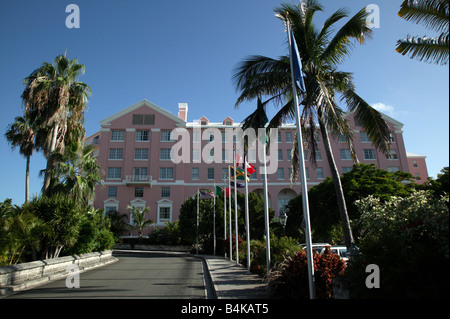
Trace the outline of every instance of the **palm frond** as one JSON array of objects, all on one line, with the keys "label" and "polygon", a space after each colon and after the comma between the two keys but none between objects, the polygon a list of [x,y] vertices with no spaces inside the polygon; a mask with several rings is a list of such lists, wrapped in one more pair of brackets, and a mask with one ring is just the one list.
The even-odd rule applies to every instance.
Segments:
[{"label": "palm frond", "polygon": [[344,99],[349,107],[350,112],[354,112],[355,116],[355,119],[361,123],[370,140],[372,141],[373,145],[382,151],[387,154],[389,151],[390,146],[389,129],[385,121],[379,112],[373,108],[357,94],[353,90],[349,90],[343,93],[342,99]]},{"label": "palm frond", "polygon": [[342,9],[339,9],[330,16],[324,23],[321,30],[317,40],[318,40],[319,43],[322,43],[327,40],[329,36],[333,31],[332,26],[336,23],[342,19],[348,16],[348,10],[344,8],[340,8]]},{"label": "palm frond", "polygon": [[398,15],[408,21],[423,24],[428,28],[436,31],[437,32],[443,32],[448,35],[449,31],[449,0],[417,0],[413,1],[409,0],[404,0],[398,13]]},{"label": "palm frond", "polygon": [[259,128],[263,128],[268,121],[268,120],[265,109],[265,104],[267,103],[263,103],[258,97],[258,101],[256,110],[244,119],[241,125],[244,131],[249,128],[252,128],[256,130]]},{"label": "palm frond", "polygon": [[449,58],[449,34],[445,35],[442,35],[437,38],[417,37],[411,37],[408,35],[406,39],[400,40],[397,42],[397,46],[396,51],[403,55],[408,55],[412,59],[417,59],[420,61],[424,60],[432,63],[444,65],[448,64]]},{"label": "palm frond", "polygon": [[251,56],[239,63],[235,69],[232,79],[235,83],[237,90],[241,90],[241,94],[236,102],[235,107],[238,107],[241,102],[248,100],[252,100],[263,95],[272,96],[285,94],[286,88],[290,88],[290,75],[288,71],[290,67],[289,60],[287,57],[282,57],[277,60],[262,56]]},{"label": "palm frond", "polygon": [[336,65],[342,62],[345,57],[349,54],[354,45],[352,40],[357,40],[361,45],[365,42],[367,38],[371,38],[372,31],[366,24],[366,18],[369,16],[364,7],[357,13],[341,28],[339,30],[327,46],[321,57],[321,60],[329,61],[332,64]]}]

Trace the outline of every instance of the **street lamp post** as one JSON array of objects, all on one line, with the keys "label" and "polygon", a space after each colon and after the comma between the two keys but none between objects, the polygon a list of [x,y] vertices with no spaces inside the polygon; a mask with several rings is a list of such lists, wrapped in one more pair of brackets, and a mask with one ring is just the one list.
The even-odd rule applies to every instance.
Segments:
[{"label": "street lamp post", "polygon": [[287,216],[285,212],[284,211],[282,212],[281,213],[279,217],[280,223],[281,224],[283,228],[283,232],[284,236],[286,236],[285,233],[285,229],[287,221],[288,216]]}]

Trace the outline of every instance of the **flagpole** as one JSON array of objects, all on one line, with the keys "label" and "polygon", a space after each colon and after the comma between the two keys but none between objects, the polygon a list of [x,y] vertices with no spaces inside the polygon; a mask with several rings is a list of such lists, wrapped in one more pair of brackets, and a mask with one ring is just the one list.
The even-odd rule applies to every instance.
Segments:
[{"label": "flagpole", "polygon": [[235,240],[236,260],[236,264],[239,265],[238,245],[238,236],[239,238],[238,231],[238,226],[237,207],[237,189],[236,162],[236,144],[234,144],[233,147],[233,154],[234,174],[234,185],[235,205]]},{"label": "flagpole", "polygon": [[271,266],[270,243],[269,218],[269,214],[268,193],[267,176],[266,153],[266,145],[267,141],[266,138],[266,134],[264,135],[263,152],[263,177],[264,199],[264,217],[265,221],[266,253],[266,272],[268,276]]},{"label": "flagpole", "polygon": [[213,247],[214,245],[213,251],[214,257],[216,254],[216,210],[215,206],[216,202],[216,195],[215,182],[214,180],[213,193],[214,193],[213,204],[214,205],[213,208]]},{"label": "flagpole", "polygon": [[[226,189],[226,184],[225,180],[223,181],[224,189],[223,187],[224,193],[223,192],[224,198],[224,239],[226,242],[227,236],[227,224],[226,226],[227,218],[226,219],[227,215],[226,207],[227,203],[226,196],[227,198]],[[227,257],[226,250],[225,248],[224,250],[224,255],[225,259]]]},{"label": "flagpole", "polygon": [[[302,197],[303,209],[305,224],[307,258],[310,299],[316,299],[315,286],[314,273],[313,260],[312,247],[311,234],[310,221],[308,199],[307,182],[306,178],[303,147],[303,143],[299,111],[299,104],[296,85],[293,62],[292,49],[291,28],[289,19],[286,18],[287,29],[290,55],[290,61],[292,82],[295,107],[295,112],[297,131],[298,148],[300,163],[300,167],[302,191]],[[302,74],[300,74],[300,78],[302,78]],[[300,73],[302,72],[300,66]]]},{"label": "flagpole", "polygon": [[197,209],[196,226],[196,253],[198,256],[198,236],[199,220],[199,199],[200,197],[199,190],[198,188],[197,195]]},{"label": "flagpole", "polygon": [[250,239],[249,218],[249,212],[248,195],[248,191],[247,170],[247,165],[246,154],[244,154],[244,169],[245,189],[245,213],[246,231],[247,251],[247,271],[250,275],[250,266],[251,262],[250,257]]},{"label": "flagpole", "polygon": [[230,261],[232,261],[232,220],[231,213],[232,215],[231,204],[231,169],[229,164],[228,167],[228,179],[229,197],[229,247],[230,257],[229,255]]}]

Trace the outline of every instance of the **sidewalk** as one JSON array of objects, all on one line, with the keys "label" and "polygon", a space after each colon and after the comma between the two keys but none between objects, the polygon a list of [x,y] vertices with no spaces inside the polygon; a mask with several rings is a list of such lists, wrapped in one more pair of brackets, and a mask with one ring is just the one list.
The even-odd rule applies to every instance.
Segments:
[{"label": "sidewalk", "polygon": [[213,284],[215,288],[216,295],[218,299],[267,299],[267,285],[262,282],[262,278],[254,274],[248,274],[247,269],[240,265],[236,265],[236,262],[219,256],[204,255],[203,257],[206,261]]}]

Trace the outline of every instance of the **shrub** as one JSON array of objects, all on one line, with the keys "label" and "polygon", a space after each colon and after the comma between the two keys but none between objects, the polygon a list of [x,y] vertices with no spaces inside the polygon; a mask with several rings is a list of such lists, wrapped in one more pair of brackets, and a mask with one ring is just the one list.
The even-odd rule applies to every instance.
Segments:
[{"label": "shrub", "polygon": [[[449,226],[448,195],[438,199],[434,198],[431,192],[418,191],[405,198],[394,197],[383,203],[372,195],[356,203],[362,214],[356,225],[361,229],[360,253],[349,265],[346,275],[351,285],[351,297],[362,298],[444,298],[449,296]],[[368,275],[364,270],[368,264],[376,264],[380,270],[380,289],[366,289],[365,280]]]},{"label": "shrub", "polygon": [[[291,257],[286,258],[283,262],[275,266],[268,275],[268,292],[270,298],[279,298],[298,299],[309,298],[309,286],[306,251],[301,250]],[[342,275],[345,269],[345,262],[338,256],[327,251],[323,255],[314,254],[314,271],[316,298],[328,299],[333,298],[332,281],[337,276]]]},{"label": "shrub", "polygon": [[[270,245],[271,265],[274,265],[283,261],[287,257],[292,256],[299,251],[300,248],[297,241],[295,239],[288,237],[284,237],[278,238],[272,234],[270,241]],[[251,272],[252,272],[261,276],[265,276],[267,272],[266,249],[266,244],[265,240],[263,241],[251,241]],[[246,263],[246,259],[243,259],[243,263],[247,264]]]},{"label": "shrub", "polygon": [[101,251],[109,249],[114,245],[115,240],[114,235],[110,230],[110,222],[109,217],[103,217],[103,211],[101,210],[92,209],[83,213],[76,243],[72,246],[65,250],[64,254],[74,255],[93,252],[96,251]]},{"label": "shrub", "polygon": [[22,212],[33,215],[40,220],[46,227],[46,231],[40,234],[39,239],[41,251],[41,259],[57,258],[63,249],[69,248],[75,244],[78,238],[83,212],[78,203],[68,196],[58,193],[50,197],[44,196],[33,198],[30,202],[26,203],[22,206]]},{"label": "shrub", "polygon": [[[232,241],[232,246],[233,258],[235,261],[236,255],[235,257],[236,245],[235,235],[232,235],[231,239]],[[245,246],[244,247],[244,242],[242,238],[239,235],[238,238],[238,251],[241,252],[242,252]],[[229,238],[223,240],[224,249],[227,253],[227,256],[230,256],[229,247]]]},{"label": "shrub", "polygon": [[98,236],[96,240],[96,244],[95,251],[101,251],[113,249],[112,248],[115,242],[115,238],[113,233],[109,230],[104,228],[99,231]]}]

